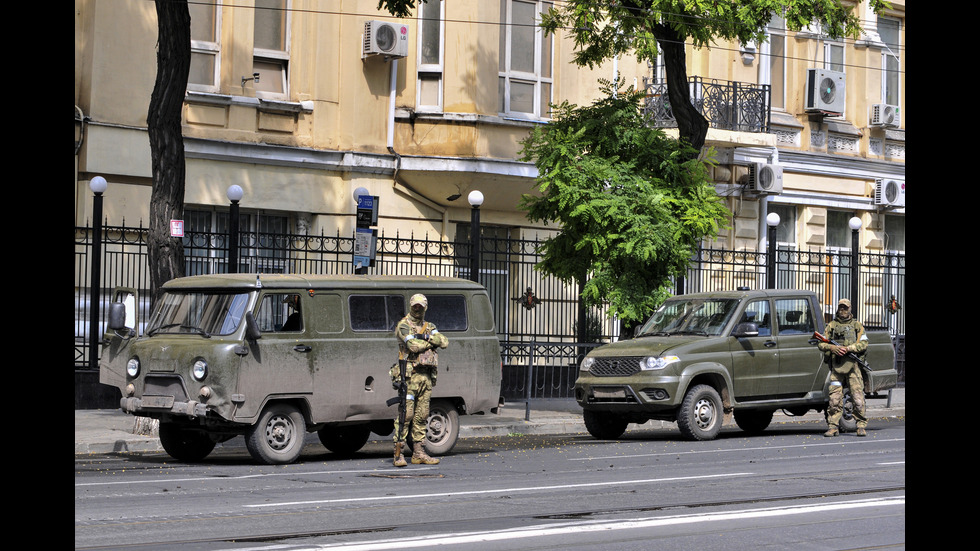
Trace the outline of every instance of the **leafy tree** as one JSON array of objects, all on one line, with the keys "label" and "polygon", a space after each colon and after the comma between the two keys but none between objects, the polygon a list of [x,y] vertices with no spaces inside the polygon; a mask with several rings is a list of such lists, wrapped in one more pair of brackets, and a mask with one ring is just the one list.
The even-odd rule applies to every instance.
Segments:
[{"label": "leafy tree", "polygon": [[[655,62],[658,51],[663,54],[670,107],[678,125],[679,136],[697,151],[703,146],[709,125],[691,101],[687,80],[686,47],[689,42],[696,48],[707,46],[715,39],[733,40],[742,43],[766,40],[765,29],[773,14],[782,13],[790,30],[798,30],[812,23],[820,23],[822,31],[834,38],[859,35],[861,27],[853,8],[854,3],[835,0],[625,0],[614,2],[597,2],[593,0],[568,0],[557,4],[544,18],[542,25],[548,32],[562,31],[573,38],[576,49],[573,60],[580,65],[592,67],[615,56],[633,52],[641,59]],[[872,8],[876,13],[889,6],[885,0],[869,0]]]},{"label": "leafy tree", "polygon": [[708,167],[691,147],[645,124],[639,109],[643,94],[632,89],[618,92],[607,82],[602,89],[607,96],[584,108],[565,102],[555,107],[551,124],[535,128],[523,142],[522,160],[535,162],[539,172],[537,185],[541,195],[524,195],[521,206],[532,221],[557,222],[562,232],[543,243],[543,259],[536,268],[568,282],[579,281],[583,301],[591,307],[608,303],[610,312],[626,322],[642,321],[667,295],[671,277],[682,275],[702,237],[715,237],[730,215],[710,182]]}]

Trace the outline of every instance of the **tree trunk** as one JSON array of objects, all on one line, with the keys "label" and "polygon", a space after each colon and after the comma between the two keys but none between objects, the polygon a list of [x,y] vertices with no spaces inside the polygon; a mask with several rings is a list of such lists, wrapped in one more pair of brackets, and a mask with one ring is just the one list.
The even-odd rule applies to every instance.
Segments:
[{"label": "tree trunk", "polygon": [[190,18],[187,0],[155,0],[158,20],[157,73],[148,111],[147,121],[152,163],[152,188],[149,219],[148,255],[151,291],[154,303],[162,283],[184,274],[184,257],[181,237],[170,237],[170,220],[183,220],[183,208],[185,188],[185,164],[181,125],[182,109],[188,78],[191,54],[190,43]]},{"label": "tree trunk", "polygon": [[680,138],[699,151],[704,145],[709,123],[692,102],[687,78],[686,61],[686,47],[684,37],[679,35],[670,27],[656,24],[652,30],[664,59],[669,101],[672,113],[676,121]]}]

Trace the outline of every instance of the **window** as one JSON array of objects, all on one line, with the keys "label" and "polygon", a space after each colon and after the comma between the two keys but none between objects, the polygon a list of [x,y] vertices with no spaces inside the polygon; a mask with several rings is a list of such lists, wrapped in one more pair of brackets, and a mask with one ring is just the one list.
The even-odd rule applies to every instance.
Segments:
[{"label": "window", "polygon": [[220,2],[204,3],[188,2],[191,19],[191,62],[188,81],[188,88],[192,90],[211,92],[217,92],[219,87],[218,83],[220,52],[219,36],[220,32]]},{"label": "window", "polygon": [[786,52],[786,41],[785,20],[780,16],[774,16],[767,27],[768,39],[760,48],[761,61],[759,67],[760,75],[759,80],[760,84],[769,84],[771,88],[771,108],[785,109],[785,74]]},{"label": "window", "polygon": [[295,293],[271,293],[263,296],[255,319],[261,332],[297,332],[302,331],[303,325],[300,310],[300,295]]},{"label": "window", "polygon": [[353,331],[394,331],[397,324],[405,315],[405,298],[400,295],[351,295],[349,299],[350,324]]},{"label": "window", "polygon": [[[239,257],[240,261],[239,272],[260,271],[266,273],[282,273],[288,271],[285,263],[288,251],[289,218],[285,216],[265,213],[241,213],[239,219]],[[184,215],[186,233],[183,238],[187,275],[228,272],[226,261],[228,248],[229,214],[228,210],[202,210],[187,208]]]},{"label": "window", "polygon": [[780,221],[776,229],[776,239],[777,243],[791,244],[795,245],[796,239],[797,210],[795,206],[774,204],[770,203],[768,206],[769,211],[779,215]]},{"label": "window", "polygon": [[906,248],[905,241],[905,216],[899,215],[890,215],[886,214],[884,218],[885,242],[885,249],[889,251],[905,252]]},{"label": "window", "polygon": [[844,48],[843,43],[827,41],[824,46],[824,68],[835,71],[841,72],[845,72],[844,53]]},{"label": "window", "polygon": [[255,84],[256,96],[283,99],[288,95],[288,19],[287,0],[255,0],[253,58],[253,72],[258,73],[260,78]]},{"label": "window", "polygon": [[438,112],[442,110],[443,98],[443,78],[444,2],[440,0],[429,0],[419,6],[420,15],[419,20],[419,46],[418,59],[417,110],[422,111]]},{"label": "window", "polygon": [[887,104],[894,105],[900,105],[900,53],[901,49],[900,38],[900,20],[882,17],[878,19],[877,27],[879,35],[884,44],[882,56],[882,67],[883,71],[882,84],[882,101]]},{"label": "window", "polygon": [[538,25],[541,13],[550,9],[552,2],[514,0],[501,1],[499,51],[498,108],[501,113],[536,118],[547,118],[552,92],[552,36],[546,36]]},{"label": "window", "polygon": [[802,298],[794,299],[777,299],[775,302],[775,309],[780,335],[793,334],[808,334],[812,335],[815,329],[809,300]]},{"label": "window", "polygon": [[768,300],[759,300],[747,304],[742,319],[739,323],[756,323],[758,327],[758,336],[772,336],[771,324],[771,320]]},{"label": "window", "polygon": [[466,302],[464,295],[433,295],[427,295],[428,305],[425,317],[426,321],[433,323],[439,331],[465,331],[467,327]]},{"label": "window", "polygon": [[851,248],[851,230],[849,226],[849,220],[853,215],[849,212],[828,210],[827,215],[826,242],[827,247],[847,249]]}]

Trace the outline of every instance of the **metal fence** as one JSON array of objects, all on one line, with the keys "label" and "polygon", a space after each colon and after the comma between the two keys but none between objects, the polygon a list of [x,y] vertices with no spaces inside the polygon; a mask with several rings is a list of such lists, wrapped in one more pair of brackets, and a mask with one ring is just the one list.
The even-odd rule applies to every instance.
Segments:
[{"label": "metal fence", "polygon": [[[542,240],[512,238],[505,234],[482,236],[480,281],[487,289],[494,307],[504,368],[503,394],[510,399],[530,397],[563,398],[571,396],[580,360],[591,346],[618,338],[619,324],[600,310],[586,310],[584,322],[588,342],[577,342],[579,310],[576,288],[535,270]],[[326,274],[353,274],[353,236],[303,235],[247,233],[241,236],[239,272]],[[888,305],[905,303],[905,255],[860,253],[858,270],[860,296],[854,302],[865,325],[888,327],[898,340],[900,380],[904,382],[904,309],[892,311]],[[380,236],[377,242],[377,261],[368,273],[469,277],[470,243],[433,240],[426,237]],[[840,297],[848,296],[853,274],[850,252],[803,252],[782,250],[776,255],[778,288],[804,288],[816,292],[825,306],[825,317]],[[766,288],[766,253],[701,248],[692,260],[686,277],[674,283],[676,292],[686,293],[747,287]],[[103,226],[100,311],[105,312],[110,290],[117,286],[133,287],[148,298],[147,229],[142,227],[118,227]],[[75,372],[95,370],[89,363],[91,227],[75,227]],[[187,275],[227,272],[227,234],[194,232],[184,238]],[[150,304],[144,299],[140,319],[147,319]]]},{"label": "metal fence", "polygon": [[[770,85],[751,84],[729,81],[706,80],[699,77],[691,77],[688,81],[692,103],[709,122],[712,128],[744,132],[765,133],[769,132],[771,118],[770,101],[771,89]],[[645,83],[646,97],[643,108],[644,117],[655,127],[668,128],[676,128],[677,124],[668,99],[668,88],[665,82],[647,79]]]}]

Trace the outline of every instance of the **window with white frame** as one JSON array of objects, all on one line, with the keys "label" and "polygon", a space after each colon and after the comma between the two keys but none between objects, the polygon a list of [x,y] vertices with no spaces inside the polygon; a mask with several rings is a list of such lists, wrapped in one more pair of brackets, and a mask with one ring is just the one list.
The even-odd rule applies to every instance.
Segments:
[{"label": "window with white frame", "polygon": [[253,72],[259,74],[259,80],[255,84],[256,96],[283,100],[288,96],[289,32],[289,23],[288,0],[255,0],[254,19]]},{"label": "window with white frame", "polygon": [[188,89],[192,90],[210,92],[217,92],[219,87],[220,49],[220,1],[204,3],[189,2],[188,6],[191,18],[191,61],[188,79]]},{"label": "window with white frame", "polygon": [[901,48],[900,39],[901,23],[898,19],[883,17],[879,17],[877,27],[879,35],[884,44],[882,55],[882,67],[883,71],[882,82],[882,101],[887,104],[894,105],[899,105],[901,100],[900,95],[900,54]]},{"label": "window with white frame", "polygon": [[417,111],[437,112],[442,111],[443,101],[443,76],[444,58],[443,54],[444,36],[444,15],[445,3],[441,0],[429,0],[419,6],[419,44],[417,75]]},{"label": "window with white frame", "polygon": [[845,72],[844,47],[843,43],[831,41],[827,41],[824,45],[824,68],[827,69],[840,72]]},{"label": "window with white frame", "polygon": [[786,27],[784,18],[778,15],[774,15],[767,27],[768,40],[760,46],[759,83],[771,85],[771,107],[781,109],[785,108]]},{"label": "window with white frame", "polygon": [[546,35],[538,25],[541,13],[551,8],[553,2],[521,0],[502,0],[500,7],[500,45],[499,52],[498,109],[501,114],[533,118],[548,118],[552,91],[552,36]]}]

